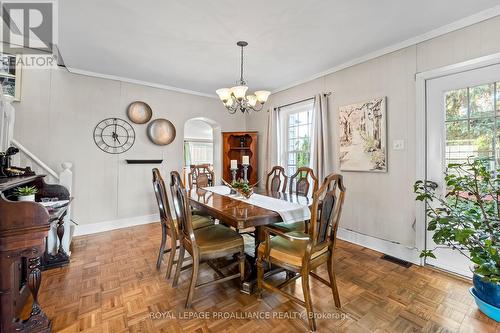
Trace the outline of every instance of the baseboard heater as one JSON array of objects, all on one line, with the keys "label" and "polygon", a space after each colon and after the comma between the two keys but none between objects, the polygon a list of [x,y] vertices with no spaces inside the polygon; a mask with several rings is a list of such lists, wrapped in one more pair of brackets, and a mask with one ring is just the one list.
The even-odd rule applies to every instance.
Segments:
[{"label": "baseboard heater", "polygon": [[384,254],[381,258],[382,259],[396,264],[402,266],[406,268],[408,268],[412,266],[412,263],[409,262],[392,256]]}]

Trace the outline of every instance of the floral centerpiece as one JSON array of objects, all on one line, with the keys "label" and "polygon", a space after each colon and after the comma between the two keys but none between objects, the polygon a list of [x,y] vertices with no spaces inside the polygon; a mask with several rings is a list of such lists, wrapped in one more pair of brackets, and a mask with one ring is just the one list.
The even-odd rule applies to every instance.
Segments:
[{"label": "floral centerpiece", "polygon": [[222,180],[225,185],[227,186],[236,193],[240,194],[241,195],[246,199],[250,198],[253,193],[253,189],[256,184],[252,185],[251,185],[247,182],[242,181],[244,180],[234,181],[230,184],[224,180]]}]

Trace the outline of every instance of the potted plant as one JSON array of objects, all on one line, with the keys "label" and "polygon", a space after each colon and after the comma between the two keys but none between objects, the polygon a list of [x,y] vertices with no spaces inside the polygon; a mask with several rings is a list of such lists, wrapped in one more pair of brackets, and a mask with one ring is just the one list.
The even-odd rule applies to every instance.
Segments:
[{"label": "potted plant", "polygon": [[15,193],[18,197],[18,201],[35,201],[35,195],[38,191],[36,187],[34,186],[26,186],[24,187],[19,187],[15,189]]},{"label": "potted plant", "polygon": [[[413,185],[417,200],[426,202],[426,212],[428,219],[427,230],[434,232],[433,239],[438,246],[448,246],[470,259],[473,264],[473,287],[470,291],[479,307],[485,314],[498,321],[500,320],[500,169],[495,172],[490,171],[488,160],[468,158],[467,162],[456,164],[449,164],[445,174],[446,193],[439,192],[435,183],[419,180]],[[420,257],[427,257],[436,258],[432,250],[421,251]]]}]

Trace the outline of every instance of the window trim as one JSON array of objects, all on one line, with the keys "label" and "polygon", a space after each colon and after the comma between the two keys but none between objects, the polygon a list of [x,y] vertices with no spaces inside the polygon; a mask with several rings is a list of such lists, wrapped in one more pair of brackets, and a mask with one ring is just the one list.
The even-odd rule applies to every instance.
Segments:
[{"label": "window trim", "polygon": [[303,150],[296,150],[290,151],[288,150],[289,144],[289,119],[291,115],[300,113],[305,112],[311,111],[311,121],[309,124],[310,141],[311,145],[309,152],[310,159],[311,158],[314,121],[314,98],[309,98],[301,101],[283,106],[279,108],[279,116],[280,120],[279,125],[281,128],[280,132],[281,132],[282,147],[279,154],[280,154],[279,159],[280,163],[285,169],[287,174],[289,168],[288,159],[290,153],[296,153],[303,152]]}]

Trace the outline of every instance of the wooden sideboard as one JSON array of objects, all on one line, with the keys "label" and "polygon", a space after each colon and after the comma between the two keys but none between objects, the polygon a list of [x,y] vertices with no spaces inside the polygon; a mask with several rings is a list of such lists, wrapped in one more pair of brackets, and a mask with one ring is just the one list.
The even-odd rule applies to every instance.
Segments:
[{"label": "wooden sideboard", "polygon": [[250,132],[222,132],[223,140],[223,169],[222,174],[224,181],[231,182],[232,178],[230,166],[230,160],[237,160],[238,166],[237,179],[243,178],[243,173],[242,160],[243,156],[249,156],[248,179],[251,184],[255,184],[258,180],[258,163],[257,146],[258,132],[254,131]]},{"label": "wooden sideboard", "polygon": [[[56,197],[61,200],[69,200],[69,192],[63,186],[46,184],[43,179],[43,175],[5,178],[0,179],[0,333],[21,332],[29,333],[33,332],[51,332],[51,322],[44,313],[38,301],[38,294],[42,275],[41,268],[46,250],[46,239],[51,223],[61,224],[67,210],[68,204],[49,210],[38,202],[14,201],[14,190],[19,186],[36,186],[38,190],[37,199],[52,197]],[[21,320],[19,316],[30,293],[34,297],[29,317]]]}]

